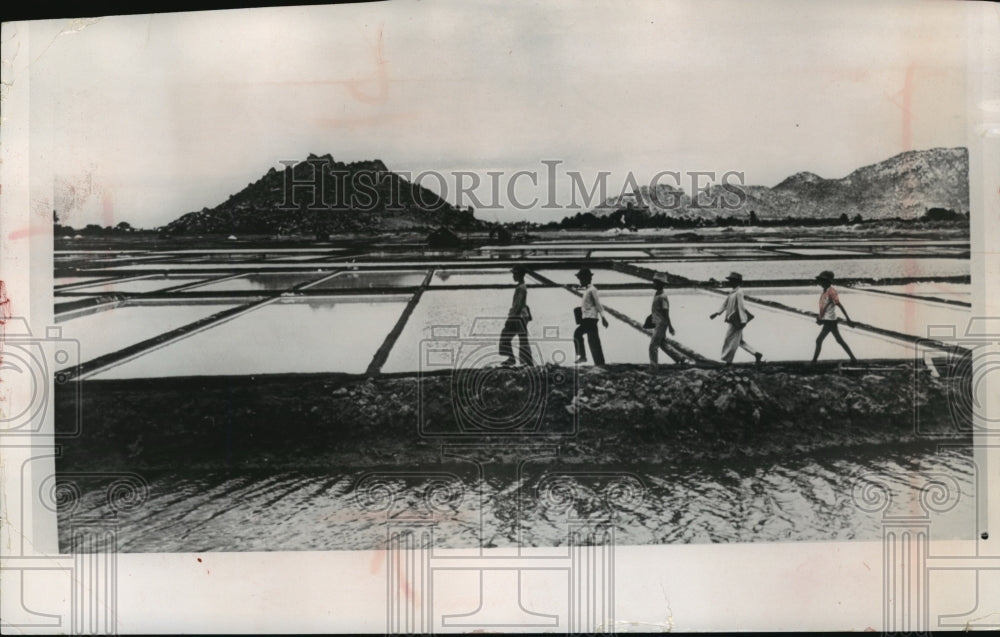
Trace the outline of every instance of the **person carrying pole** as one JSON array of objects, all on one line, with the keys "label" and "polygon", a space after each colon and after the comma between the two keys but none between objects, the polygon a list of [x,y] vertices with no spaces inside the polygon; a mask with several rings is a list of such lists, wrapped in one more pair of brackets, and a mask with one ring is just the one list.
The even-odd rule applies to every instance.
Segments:
[{"label": "person carrying pole", "polygon": [[852,363],[857,363],[857,359],[839,332],[836,308],[840,308],[849,326],[853,327],[854,323],[850,318],[846,310],[840,301],[838,292],[832,285],[834,278],[833,271],[822,271],[815,279],[823,289],[819,302],[819,312],[816,323],[822,326],[821,331],[817,338],[812,362],[816,362],[820,354],[823,342],[827,336],[832,333],[836,341],[850,357]]},{"label": "person carrying pole", "polygon": [[530,309],[527,304],[527,287],[524,280],[526,271],[522,265],[515,265],[511,270],[516,285],[514,291],[512,302],[505,324],[501,333],[499,345],[499,354],[506,358],[500,365],[507,366],[513,366],[515,362],[512,346],[513,336],[518,336],[518,357],[522,365],[527,366],[534,365],[527,328],[527,324],[532,320]]},{"label": "person carrying pole", "polygon": [[650,317],[654,327],[649,346],[649,353],[650,367],[655,368],[658,364],[659,349],[665,344],[667,330],[671,335],[675,335],[675,330],[671,322],[669,310],[669,301],[664,289],[666,283],[658,274],[653,281],[655,291],[653,297]]}]

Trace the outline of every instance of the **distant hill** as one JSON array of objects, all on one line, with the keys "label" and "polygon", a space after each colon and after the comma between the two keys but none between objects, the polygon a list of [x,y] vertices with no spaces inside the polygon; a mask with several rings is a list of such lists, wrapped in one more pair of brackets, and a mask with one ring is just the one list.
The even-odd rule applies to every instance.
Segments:
[{"label": "distant hill", "polygon": [[795,173],[773,187],[750,185],[740,187],[747,196],[742,203],[735,195],[717,183],[699,197],[699,205],[695,205],[690,196],[673,186],[660,185],[653,191],[642,185],[638,195],[630,194],[610,198],[590,212],[597,216],[609,215],[622,208],[645,208],[650,215],[661,214],[672,217],[705,218],[748,216],[753,210],[759,219],[802,218],[832,218],[845,214],[852,219],[858,214],[865,220],[891,218],[913,219],[922,216],[928,209],[938,207],[966,214],[969,210],[968,154],[965,148],[937,148],[905,152],[878,163],[859,168],[841,179],[827,179],[808,172]]},{"label": "distant hill", "polygon": [[346,163],[335,161],[331,155],[318,156],[311,154],[306,160],[279,171],[273,167],[257,181],[251,183],[218,206],[187,213],[160,229],[175,234],[276,234],[283,235],[381,232],[399,230],[422,230],[446,226],[455,230],[477,230],[487,226],[474,217],[471,210],[458,209],[432,191],[415,184],[388,169],[381,160]]}]

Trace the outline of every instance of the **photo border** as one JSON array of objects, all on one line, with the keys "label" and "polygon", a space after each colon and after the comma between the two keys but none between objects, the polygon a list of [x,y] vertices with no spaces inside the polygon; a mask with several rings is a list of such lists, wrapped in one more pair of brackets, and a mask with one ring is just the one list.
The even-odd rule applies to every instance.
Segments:
[{"label": "photo border", "polygon": [[[58,555],[55,527],[59,493],[53,493],[52,508],[40,505],[41,484],[52,476],[60,444],[53,436],[51,391],[38,441],[26,442],[5,435],[2,444],[5,495],[0,564],[4,611],[19,607],[41,618],[38,624],[12,622],[10,626],[28,633],[59,629],[73,632],[250,631],[276,632],[322,630],[384,632],[385,607],[377,599],[387,580],[376,566],[383,557],[379,551],[283,552],[68,555]],[[681,630],[862,629],[921,631],[937,628],[959,628],[998,609],[983,607],[985,593],[1000,589],[1000,509],[982,495],[1000,492],[1000,444],[992,431],[976,438],[974,460],[980,471],[978,518],[985,520],[990,539],[937,543],[901,552],[885,544],[890,534],[926,532],[920,520],[885,519],[883,541],[832,543],[807,542],[724,545],[679,545],[615,548],[616,581],[614,619],[619,630],[673,628]],[[17,79],[4,85],[0,209],[0,261],[13,315],[24,319],[36,336],[55,324],[52,312],[52,272],[51,209],[36,197],[53,181],[40,148],[29,143],[29,56],[9,56],[4,52],[4,73]],[[1000,187],[1000,80],[984,71],[997,66],[996,52],[989,44],[1000,40],[995,8],[960,5],[967,16],[971,247],[975,317],[1000,317],[997,291],[984,283],[1000,279],[1000,258],[994,248],[1000,241],[997,195]],[[936,590],[929,580],[940,571],[975,571],[975,590]],[[102,519],[81,530],[85,541],[114,545],[115,520]],[[21,23],[4,23],[2,39],[6,48],[17,42],[33,53],[42,43],[28,42]],[[889,588],[890,576],[902,564],[907,577],[894,581],[909,588]],[[60,585],[43,593],[31,578]],[[40,611],[33,607],[41,598],[51,605]],[[1000,409],[994,400],[986,404],[991,415]],[[11,492],[22,498],[16,507]],[[985,382],[998,386],[994,375]]]}]

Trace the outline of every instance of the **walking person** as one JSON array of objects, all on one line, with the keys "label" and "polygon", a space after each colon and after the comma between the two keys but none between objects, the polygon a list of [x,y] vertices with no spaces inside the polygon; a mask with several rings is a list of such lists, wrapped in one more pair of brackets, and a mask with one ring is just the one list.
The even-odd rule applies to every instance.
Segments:
[{"label": "walking person", "polygon": [[820,354],[823,342],[827,336],[832,333],[835,339],[850,357],[852,363],[857,363],[857,359],[839,332],[836,308],[839,307],[843,313],[848,325],[853,327],[854,323],[841,303],[837,291],[832,285],[834,278],[832,271],[823,271],[815,279],[823,289],[819,302],[819,312],[816,323],[823,326],[816,340],[816,344],[812,362],[816,362]]},{"label": "walking person", "polygon": [[505,366],[512,366],[516,363],[512,348],[512,341],[514,336],[518,336],[518,358],[523,366],[530,366],[534,365],[527,328],[527,324],[532,318],[527,301],[527,287],[524,281],[526,272],[524,266],[516,265],[511,270],[516,286],[506,322],[500,336],[499,349],[499,354],[506,358],[501,364]]},{"label": "walking person", "polygon": [[588,268],[584,267],[575,274],[584,290],[580,308],[580,323],[574,333],[574,343],[577,356],[576,363],[587,362],[587,357],[582,336],[587,335],[587,340],[595,365],[603,365],[605,361],[598,328],[598,318],[606,329],[609,326],[595,286],[592,284],[593,274]]},{"label": "walking person", "polygon": [[668,299],[664,289],[664,281],[658,275],[653,282],[655,290],[652,302],[651,317],[654,329],[649,346],[649,354],[650,366],[653,368],[657,367],[659,350],[666,340],[666,331],[673,335],[676,333],[670,319]]},{"label": "walking person", "polygon": [[761,364],[763,355],[750,346],[743,338],[743,329],[754,316],[746,310],[742,288],[741,289],[742,275],[736,272],[732,272],[725,278],[732,286],[732,291],[728,294],[719,311],[711,314],[709,319],[713,319],[722,314],[728,326],[722,349],[722,357],[727,367],[731,365],[737,349],[741,348],[754,356],[757,365]]}]

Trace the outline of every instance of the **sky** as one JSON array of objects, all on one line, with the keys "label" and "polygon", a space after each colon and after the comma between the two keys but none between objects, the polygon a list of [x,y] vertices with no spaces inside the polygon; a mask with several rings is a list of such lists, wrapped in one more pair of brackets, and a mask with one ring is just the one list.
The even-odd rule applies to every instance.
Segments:
[{"label": "sky", "polygon": [[[617,194],[630,171],[641,185],[663,170],[678,171],[690,192],[689,171],[741,172],[744,183],[772,186],[799,170],[834,179],[907,150],[966,145],[966,15],[960,2],[621,1],[607,2],[405,1],[386,3],[256,9],[21,23],[19,49],[4,56],[26,56],[28,75],[11,90],[30,85],[30,164],[52,170],[52,181],[37,184],[34,200],[51,199],[63,223],[157,227],[190,211],[216,206],[281,162],[329,153],[342,162],[380,158],[392,170],[417,174],[433,170],[445,178],[421,181],[454,203],[475,206],[483,219],[549,221],[578,211],[566,171],[579,171],[588,188],[598,171],[610,171],[609,194]],[[457,200],[455,171],[471,171],[482,178],[477,200]],[[539,173],[539,186],[512,175],[519,169]],[[501,173],[495,195],[487,171]],[[546,162],[559,162],[550,185]],[[492,211],[474,204],[499,203]]]}]

